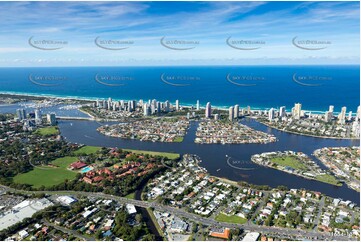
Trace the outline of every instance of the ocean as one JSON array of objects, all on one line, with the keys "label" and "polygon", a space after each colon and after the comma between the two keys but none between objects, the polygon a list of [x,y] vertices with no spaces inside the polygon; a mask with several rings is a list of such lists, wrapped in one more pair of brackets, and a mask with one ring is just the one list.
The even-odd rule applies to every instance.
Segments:
[{"label": "ocean", "polygon": [[7,93],[81,98],[90,99],[104,99],[111,97],[116,100],[125,99],[123,100],[155,99],[162,101],[169,100],[172,104],[178,99],[182,105],[195,106],[198,99],[203,108],[207,102],[211,102],[212,106],[226,108],[232,105],[238,104],[243,108],[249,106],[253,109],[259,109],[278,108],[285,105],[288,111],[298,102],[302,104],[302,109],[317,112],[323,112],[328,110],[329,105],[334,105],[336,113],[340,111],[341,107],[346,106],[348,111],[355,112],[360,103],[360,71],[359,66],[323,66],[214,66],[124,67],[81,67],[7,68],[0,68],[0,93]]}]

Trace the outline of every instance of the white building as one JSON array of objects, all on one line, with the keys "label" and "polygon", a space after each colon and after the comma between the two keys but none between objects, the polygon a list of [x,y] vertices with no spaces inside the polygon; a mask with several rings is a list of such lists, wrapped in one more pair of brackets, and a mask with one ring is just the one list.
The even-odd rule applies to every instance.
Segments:
[{"label": "white building", "polygon": [[170,104],[168,100],[164,102],[164,110],[165,112],[169,112],[170,110]]},{"label": "white building", "polygon": [[229,109],[229,121],[233,121],[234,115],[234,109],[235,108],[231,107]]},{"label": "white building", "polygon": [[145,116],[149,116],[150,114],[150,109],[148,103],[145,103],[143,106],[143,115]]},{"label": "white building", "polygon": [[69,205],[77,201],[77,200],[69,196],[59,196],[56,200],[60,202],[61,203],[66,204],[64,205]]},{"label": "white building", "polygon": [[130,214],[131,215],[137,213],[137,211],[134,205],[132,204],[126,204],[126,209],[129,215]]},{"label": "white building", "polygon": [[338,116],[338,123],[341,124],[345,124],[346,112],[347,108],[344,106],[343,108],[342,106],[341,112]]},{"label": "white building", "polygon": [[268,117],[269,121],[272,121],[274,119],[275,115],[275,113],[274,108],[271,108],[268,113]]},{"label": "white building", "polygon": [[239,116],[239,105],[235,105],[234,108],[234,118],[238,118]]},{"label": "white building", "polygon": [[260,235],[260,233],[254,232],[250,232],[249,234],[248,232],[242,240],[243,241],[257,241]]},{"label": "white building", "polygon": [[330,122],[331,121],[333,117],[333,113],[329,111],[326,111],[325,116],[325,120],[324,118],[325,122]]},{"label": "white building", "polygon": [[176,100],[175,104],[176,108],[176,111],[179,111],[180,107],[179,109],[179,100]]},{"label": "white building", "polygon": [[211,116],[211,103],[209,102],[207,102],[205,112],[205,116],[206,118],[210,118]]},{"label": "white building", "polygon": [[329,108],[329,112],[333,115],[334,110],[334,106],[332,105],[330,105]]},{"label": "white building", "polygon": [[26,200],[20,203],[15,206],[10,210],[5,212],[1,218],[0,216],[0,231],[9,227],[21,221],[26,218],[30,218],[33,214],[46,208],[53,205],[54,204],[47,199],[45,198],[41,198],[43,199]]},{"label": "white building", "polygon": [[52,126],[56,125],[56,115],[53,113],[49,114],[47,114],[47,122]]},{"label": "white building", "polygon": [[284,106],[280,107],[279,114],[280,117],[282,118],[286,116],[286,108],[287,107]]},{"label": "white building", "polygon": [[42,115],[41,110],[37,108],[36,110],[35,108],[35,123],[37,124],[41,124],[42,122]]},{"label": "white building", "polygon": [[22,240],[30,235],[29,234],[26,230],[22,230],[18,233],[19,235],[19,236],[21,239]]},{"label": "white building", "polygon": [[292,110],[292,117],[296,119],[300,119],[302,115],[302,104],[298,103],[297,102]]}]

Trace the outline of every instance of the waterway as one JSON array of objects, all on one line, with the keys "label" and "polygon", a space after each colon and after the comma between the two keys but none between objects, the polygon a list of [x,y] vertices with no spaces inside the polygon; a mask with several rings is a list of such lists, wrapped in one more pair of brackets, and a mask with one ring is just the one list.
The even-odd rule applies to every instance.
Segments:
[{"label": "waterway", "polygon": [[[311,156],[314,150],[324,147],[349,146],[360,146],[360,140],[326,139],[287,133],[263,125],[252,119],[244,119],[240,122],[255,129],[275,135],[279,141],[273,143],[265,144],[194,144],[195,133],[198,123],[193,121],[182,143],[143,142],[138,140],[129,140],[105,136],[96,131],[96,128],[105,124],[94,121],[83,121],[63,120],[59,121],[59,126],[62,136],[67,140],[71,142],[97,146],[125,148],[165,152],[174,152],[182,154],[189,153],[196,154],[202,158],[201,166],[205,167],[211,175],[222,177],[235,181],[245,181],[253,184],[262,185],[268,185],[272,187],[283,185],[289,188],[305,188],[314,191],[318,191],[335,198],[341,198],[345,200],[350,200],[360,205],[360,194],[344,185],[340,187],[312,180],[306,179],[280,171],[255,164],[250,160],[251,156],[258,153],[274,151],[284,151],[288,150],[299,151]],[[320,166],[326,169],[324,165],[314,157],[313,157]]]},{"label": "waterway", "polygon": [[[319,191],[330,196],[347,200],[360,204],[360,194],[344,185],[340,187],[300,177],[280,171],[255,164],[250,160],[251,156],[258,153],[274,151],[284,151],[288,150],[299,151],[311,156],[314,150],[325,147],[348,146],[359,146],[361,141],[357,140],[327,139],[293,134],[277,130],[266,126],[252,119],[244,119],[240,122],[255,129],[275,135],[279,141],[274,143],[262,144],[194,144],[195,133],[198,123],[193,121],[182,143],[143,142],[138,140],[129,140],[105,136],[95,130],[100,126],[106,124],[111,124],[111,122],[101,123],[94,121],[68,120],[59,120],[59,126],[61,133],[67,140],[71,142],[97,146],[114,147],[155,151],[180,153],[181,154],[190,153],[199,155],[202,159],[201,165],[206,168],[211,175],[222,177],[235,181],[245,181],[253,184],[262,185],[268,185],[272,187],[284,185],[290,188],[304,188],[315,191]],[[60,108],[65,105],[56,105],[40,109],[44,114],[54,112],[57,116],[82,117],[87,117],[87,115],[75,109],[68,110]],[[34,111],[34,107],[28,107],[31,102],[8,105],[4,105],[0,106],[0,113],[15,113],[16,109],[25,107],[28,112]],[[320,161],[313,157],[322,168],[327,169]]]}]

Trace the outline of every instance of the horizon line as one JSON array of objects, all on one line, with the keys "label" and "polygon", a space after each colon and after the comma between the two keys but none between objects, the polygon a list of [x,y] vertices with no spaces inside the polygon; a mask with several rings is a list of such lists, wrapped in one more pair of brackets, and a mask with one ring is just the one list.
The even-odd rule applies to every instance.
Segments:
[{"label": "horizon line", "polygon": [[85,67],[83,68],[90,67],[227,67],[248,66],[253,66],[251,67],[260,66],[313,66],[356,66],[360,67],[360,63],[345,63],[341,64],[242,64],[236,65],[238,64],[230,65],[215,64],[193,65],[94,65],[80,66],[82,65],[76,66],[0,66],[0,68],[72,68]]}]

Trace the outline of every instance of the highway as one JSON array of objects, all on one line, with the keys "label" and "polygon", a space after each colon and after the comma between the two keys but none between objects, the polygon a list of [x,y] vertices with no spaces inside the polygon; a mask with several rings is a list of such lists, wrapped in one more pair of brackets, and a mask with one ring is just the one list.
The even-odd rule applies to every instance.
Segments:
[{"label": "highway", "polygon": [[202,217],[202,216],[190,213],[182,209],[172,207],[163,205],[156,202],[151,202],[143,201],[122,197],[101,193],[96,193],[76,191],[28,191],[18,190],[4,186],[0,186],[6,191],[10,191],[17,192],[25,194],[33,194],[44,193],[57,196],[64,195],[77,196],[94,197],[102,199],[109,199],[117,201],[122,204],[132,204],[139,207],[148,208],[152,208],[159,211],[164,212],[171,213],[179,217],[183,217],[195,222],[210,226],[219,226],[231,228],[237,228],[242,229],[247,231],[263,233],[272,233],[280,235],[284,235],[288,237],[293,236],[310,240],[336,240],[341,241],[350,240],[351,238],[347,236],[341,235],[333,235],[329,233],[323,233],[316,231],[309,231],[296,229],[275,227],[271,227],[256,225],[251,223],[243,224],[234,224],[222,222],[219,222],[211,218]]}]

